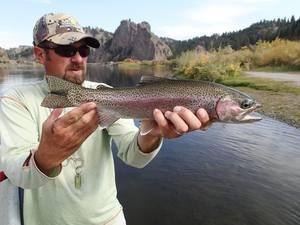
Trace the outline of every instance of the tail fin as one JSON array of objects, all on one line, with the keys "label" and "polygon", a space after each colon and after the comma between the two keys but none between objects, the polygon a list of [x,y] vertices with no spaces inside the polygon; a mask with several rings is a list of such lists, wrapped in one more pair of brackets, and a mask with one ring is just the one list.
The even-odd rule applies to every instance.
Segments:
[{"label": "tail fin", "polygon": [[44,99],[41,104],[41,106],[49,108],[61,108],[72,107],[73,105],[68,99],[66,96],[59,95],[49,93]]},{"label": "tail fin", "polygon": [[54,76],[47,76],[46,78],[50,91],[50,93],[66,94],[68,90],[80,87],[82,86],[73,83]]},{"label": "tail fin", "polygon": [[50,92],[44,99],[41,104],[41,106],[49,108],[60,108],[71,107],[74,105],[67,99],[68,90],[73,89],[81,88],[81,86],[65,80],[58,78],[54,76],[47,76],[46,78],[49,88]]}]

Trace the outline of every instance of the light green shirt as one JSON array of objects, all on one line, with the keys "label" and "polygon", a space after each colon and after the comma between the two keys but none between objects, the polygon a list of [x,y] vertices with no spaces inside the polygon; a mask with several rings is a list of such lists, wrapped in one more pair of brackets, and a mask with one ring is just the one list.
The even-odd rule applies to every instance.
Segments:
[{"label": "light green shirt", "polygon": [[[24,215],[25,225],[100,225],[108,221],[118,213],[122,208],[116,196],[117,195],[113,157],[111,149],[111,141],[114,140],[118,148],[118,156],[127,164],[139,168],[143,167],[152,160],[159,151],[160,147],[151,153],[147,154],[141,152],[137,145],[138,130],[134,125],[133,120],[121,119],[106,129],[100,127],[93,133],[86,140],[70,159],[64,161],[61,172],[56,177],[48,177],[37,169],[32,155],[29,159],[28,164],[24,164],[29,155],[35,151],[41,137],[42,125],[52,110],[39,106],[49,89],[44,79],[42,82],[22,86],[11,89],[1,100],[0,109],[0,132],[1,136],[0,163],[0,171],[3,170],[13,185],[24,188]],[[76,175],[75,168],[78,162],[83,162],[81,174],[82,183],[80,188],[75,188],[74,180]],[[96,87],[95,83],[85,81],[85,87]]]}]

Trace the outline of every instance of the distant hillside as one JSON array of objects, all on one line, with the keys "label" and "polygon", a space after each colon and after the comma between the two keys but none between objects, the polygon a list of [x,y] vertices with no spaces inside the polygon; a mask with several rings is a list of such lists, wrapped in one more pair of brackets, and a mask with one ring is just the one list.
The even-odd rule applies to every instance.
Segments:
[{"label": "distant hillside", "polygon": [[8,63],[9,59],[5,50],[6,49],[0,48],[0,63]]},{"label": "distant hillside", "polygon": [[6,53],[8,57],[10,60],[23,61],[32,61],[34,60],[33,53],[33,48],[30,46],[23,46],[23,45],[16,48],[11,48],[7,50],[6,49]]},{"label": "distant hillside", "polygon": [[296,40],[300,40],[300,17],[297,21],[293,15],[290,19],[264,20],[253,24],[249,27],[235,32],[224,33],[221,35],[216,34],[211,36],[206,36],[196,37],[192,39],[182,41],[174,40],[167,38],[162,38],[170,47],[172,51],[175,56],[185,51],[194,49],[199,46],[203,47],[207,50],[222,48],[229,45],[235,50],[239,49],[244,46],[254,45],[258,40],[263,40],[270,41],[274,40],[278,37],[283,39]]}]

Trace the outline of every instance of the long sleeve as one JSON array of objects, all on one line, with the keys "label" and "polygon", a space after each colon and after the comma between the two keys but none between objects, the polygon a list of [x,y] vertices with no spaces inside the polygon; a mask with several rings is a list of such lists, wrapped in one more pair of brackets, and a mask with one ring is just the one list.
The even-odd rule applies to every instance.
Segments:
[{"label": "long sleeve", "polygon": [[113,138],[117,146],[118,150],[118,157],[128,165],[136,167],[141,168],[145,166],[156,156],[160,149],[162,144],[162,139],[158,148],[150,153],[143,153],[139,148],[137,143],[137,139],[139,132],[138,128],[134,126],[133,120],[127,119],[121,119],[108,128],[108,132]]},{"label": "long sleeve", "polygon": [[38,170],[32,157],[35,149],[37,148],[39,141],[41,125],[48,112],[40,113],[42,112],[37,113],[39,105],[36,101],[40,100],[39,96],[41,95],[40,88],[35,88],[36,92],[29,95],[23,94],[27,91],[19,91],[13,90],[1,97],[0,112],[0,118],[1,116],[0,124],[1,138],[0,159],[1,171],[2,169],[12,184],[24,188],[36,188],[41,186],[53,178],[51,178],[46,176]]}]

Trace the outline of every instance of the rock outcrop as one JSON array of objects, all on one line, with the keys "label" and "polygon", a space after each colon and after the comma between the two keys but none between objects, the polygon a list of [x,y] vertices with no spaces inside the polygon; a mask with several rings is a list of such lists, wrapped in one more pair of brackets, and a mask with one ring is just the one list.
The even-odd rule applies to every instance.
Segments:
[{"label": "rock outcrop", "polygon": [[153,33],[151,31],[150,23],[144,22],[137,24],[129,20],[123,20],[120,25],[115,32],[108,48],[108,52],[110,55],[110,61],[121,61],[127,58],[135,59],[140,60],[163,60],[173,55],[169,47]]},{"label": "rock outcrop", "polygon": [[107,51],[107,47],[108,43],[110,43],[113,37],[113,33],[108,32],[103,30],[104,29],[86,27],[85,29],[84,27],[85,32],[92,35],[93,36],[99,41],[100,45],[101,46],[97,49],[93,49],[92,47],[91,52],[89,58],[88,57],[88,62],[94,63],[101,62],[105,62],[109,61],[109,59]]},{"label": "rock outcrop", "polygon": [[168,45],[166,44],[159,38],[153,33],[151,31],[150,23],[144,22],[137,24],[129,20],[123,20],[118,27],[114,33],[110,33],[105,31],[101,29],[95,30],[97,29],[86,28],[86,32],[91,34],[98,39],[100,43],[100,47],[97,49],[93,49],[89,58],[89,62],[100,62],[117,61],[121,61],[128,58],[138,60],[162,60],[166,59],[171,56],[172,56],[172,52]]}]

